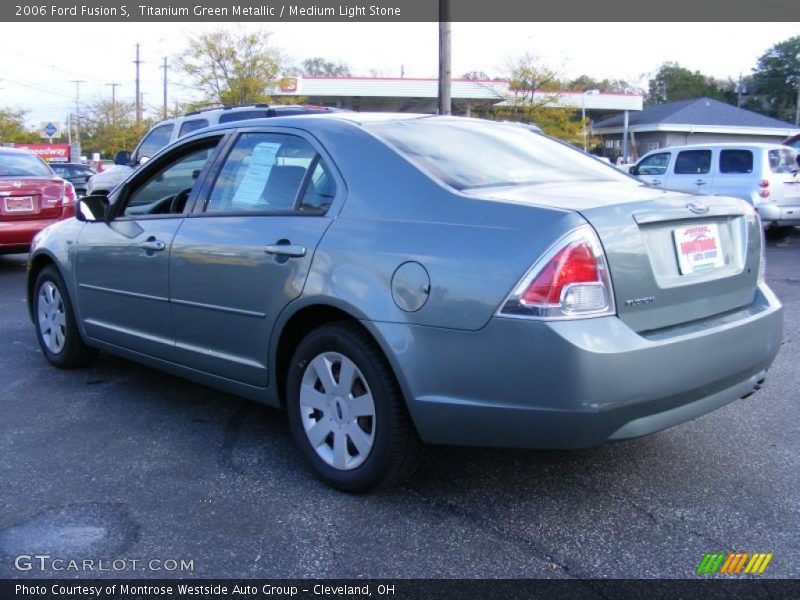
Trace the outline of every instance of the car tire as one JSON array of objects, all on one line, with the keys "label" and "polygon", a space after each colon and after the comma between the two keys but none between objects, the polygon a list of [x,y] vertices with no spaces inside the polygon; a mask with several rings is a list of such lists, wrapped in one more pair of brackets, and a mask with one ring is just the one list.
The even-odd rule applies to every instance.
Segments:
[{"label": "car tire", "polygon": [[87,365],[96,358],[98,351],[86,345],[80,337],[72,304],[67,289],[59,272],[54,266],[47,266],[39,274],[35,282],[33,298],[33,314],[38,342],[44,355],[50,363],[59,368],[70,369]]},{"label": "car tire", "polygon": [[357,323],[337,322],[324,325],[314,330],[303,339],[295,351],[287,377],[286,401],[291,431],[295,442],[320,479],[335,488],[352,493],[361,493],[403,482],[417,469],[421,456],[422,444],[412,423],[401,392],[390,366],[374,340]]},{"label": "car tire", "polygon": [[772,241],[782,241],[787,237],[794,231],[794,227],[790,226],[772,226],[767,228],[765,232],[765,236]]}]

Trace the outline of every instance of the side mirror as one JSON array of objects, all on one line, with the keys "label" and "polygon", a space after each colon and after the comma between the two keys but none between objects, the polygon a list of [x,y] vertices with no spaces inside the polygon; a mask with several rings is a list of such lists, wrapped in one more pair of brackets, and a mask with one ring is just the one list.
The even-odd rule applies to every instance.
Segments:
[{"label": "side mirror", "polygon": [[79,199],[77,203],[75,216],[79,221],[88,222],[106,221],[108,215],[109,203],[107,195],[95,195],[85,196]]},{"label": "side mirror", "polygon": [[636,176],[640,175],[639,174],[639,167],[636,165],[634,165],[629,168],[629,174]]},{"label": "side mirror", "polygon": [[118,151],[114,157],[114,165],[130,165],[131,161],[131,153],[128,151]]}]

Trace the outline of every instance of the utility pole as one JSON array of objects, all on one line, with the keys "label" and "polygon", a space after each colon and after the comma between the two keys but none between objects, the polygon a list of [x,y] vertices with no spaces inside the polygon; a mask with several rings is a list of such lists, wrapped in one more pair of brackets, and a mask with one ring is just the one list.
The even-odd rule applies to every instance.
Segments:
[{"label": "utility pole", "polygon": [[79,94],[80,88],[80,84],[85,82],[85,80],[70,80],[71,83],[75,83],[76,87],[75,106],[75,129],[76,131],[75,136],[78,144],[80,142],[80,125],[79,106],[80,98]]},{"label": "utility pole", "polygon": [[116,123],[116,96],[115,92],[117,87],[121,85],[120,83],[107,83],[106,86],[110,86],[112,91],[111,117],[112,125]]},{"label": "utility pole", "polygon": [[743,80],[742,73],[740,72],[737,89],[737,107],[741,107],[742,102],[743,88]]},{"label": "utility pole", "polygon": [[135,91],[136,105],[136,122],[137,128],[140,126],[142,118],[142,109],[140,87],[140,65],[142,61],[140,59],[140,44],[136,43],[136,58],[134,62],[136,66]]},{"label": "utility pole", "polygon": [[168,68],[167,57],[163,57],[163,66],[161,67],[163,70],[163,119],[166,119],[168,115]]},{"label": "utility pole", "polygon": [[439,89],[438,106],[440,115],[451,115],[451,33],[450,12],[449,0],[439,0]]}]

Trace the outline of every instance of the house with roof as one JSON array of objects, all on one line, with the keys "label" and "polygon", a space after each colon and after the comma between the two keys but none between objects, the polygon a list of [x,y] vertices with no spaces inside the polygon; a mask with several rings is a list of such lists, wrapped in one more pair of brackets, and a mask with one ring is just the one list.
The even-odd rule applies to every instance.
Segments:
[{"label": "house with roof", "polygon": [[702,97],[649,106],[638,112],[617,115],[592,124],[593,135],[600,136],[603,141],[602,147],[604,155],[614,158],[621,155],[625,128],[629,133],[629,153],[634,160],[650,151],[665,147],[696,144],[756,142],[781,143],[787,138],[800,132],[797,126],[710,98]]}]

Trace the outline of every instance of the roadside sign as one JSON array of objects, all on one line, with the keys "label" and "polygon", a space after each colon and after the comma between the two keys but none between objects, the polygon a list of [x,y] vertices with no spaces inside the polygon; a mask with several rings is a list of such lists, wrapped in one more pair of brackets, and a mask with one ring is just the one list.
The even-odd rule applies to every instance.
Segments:
[{"label": "roadside sign", "polygon": [[70,144],[55,144],[15,144],[15,148],[22,148],[34,153],[47,162],[68,162],[70,158]]},{"label": "roadside sign", "polygon": [[52,121],[42,122],[40,130],[40,137],[47,138],[51,140],[55,137],[61,137],[62,132],[60,123]]}]

